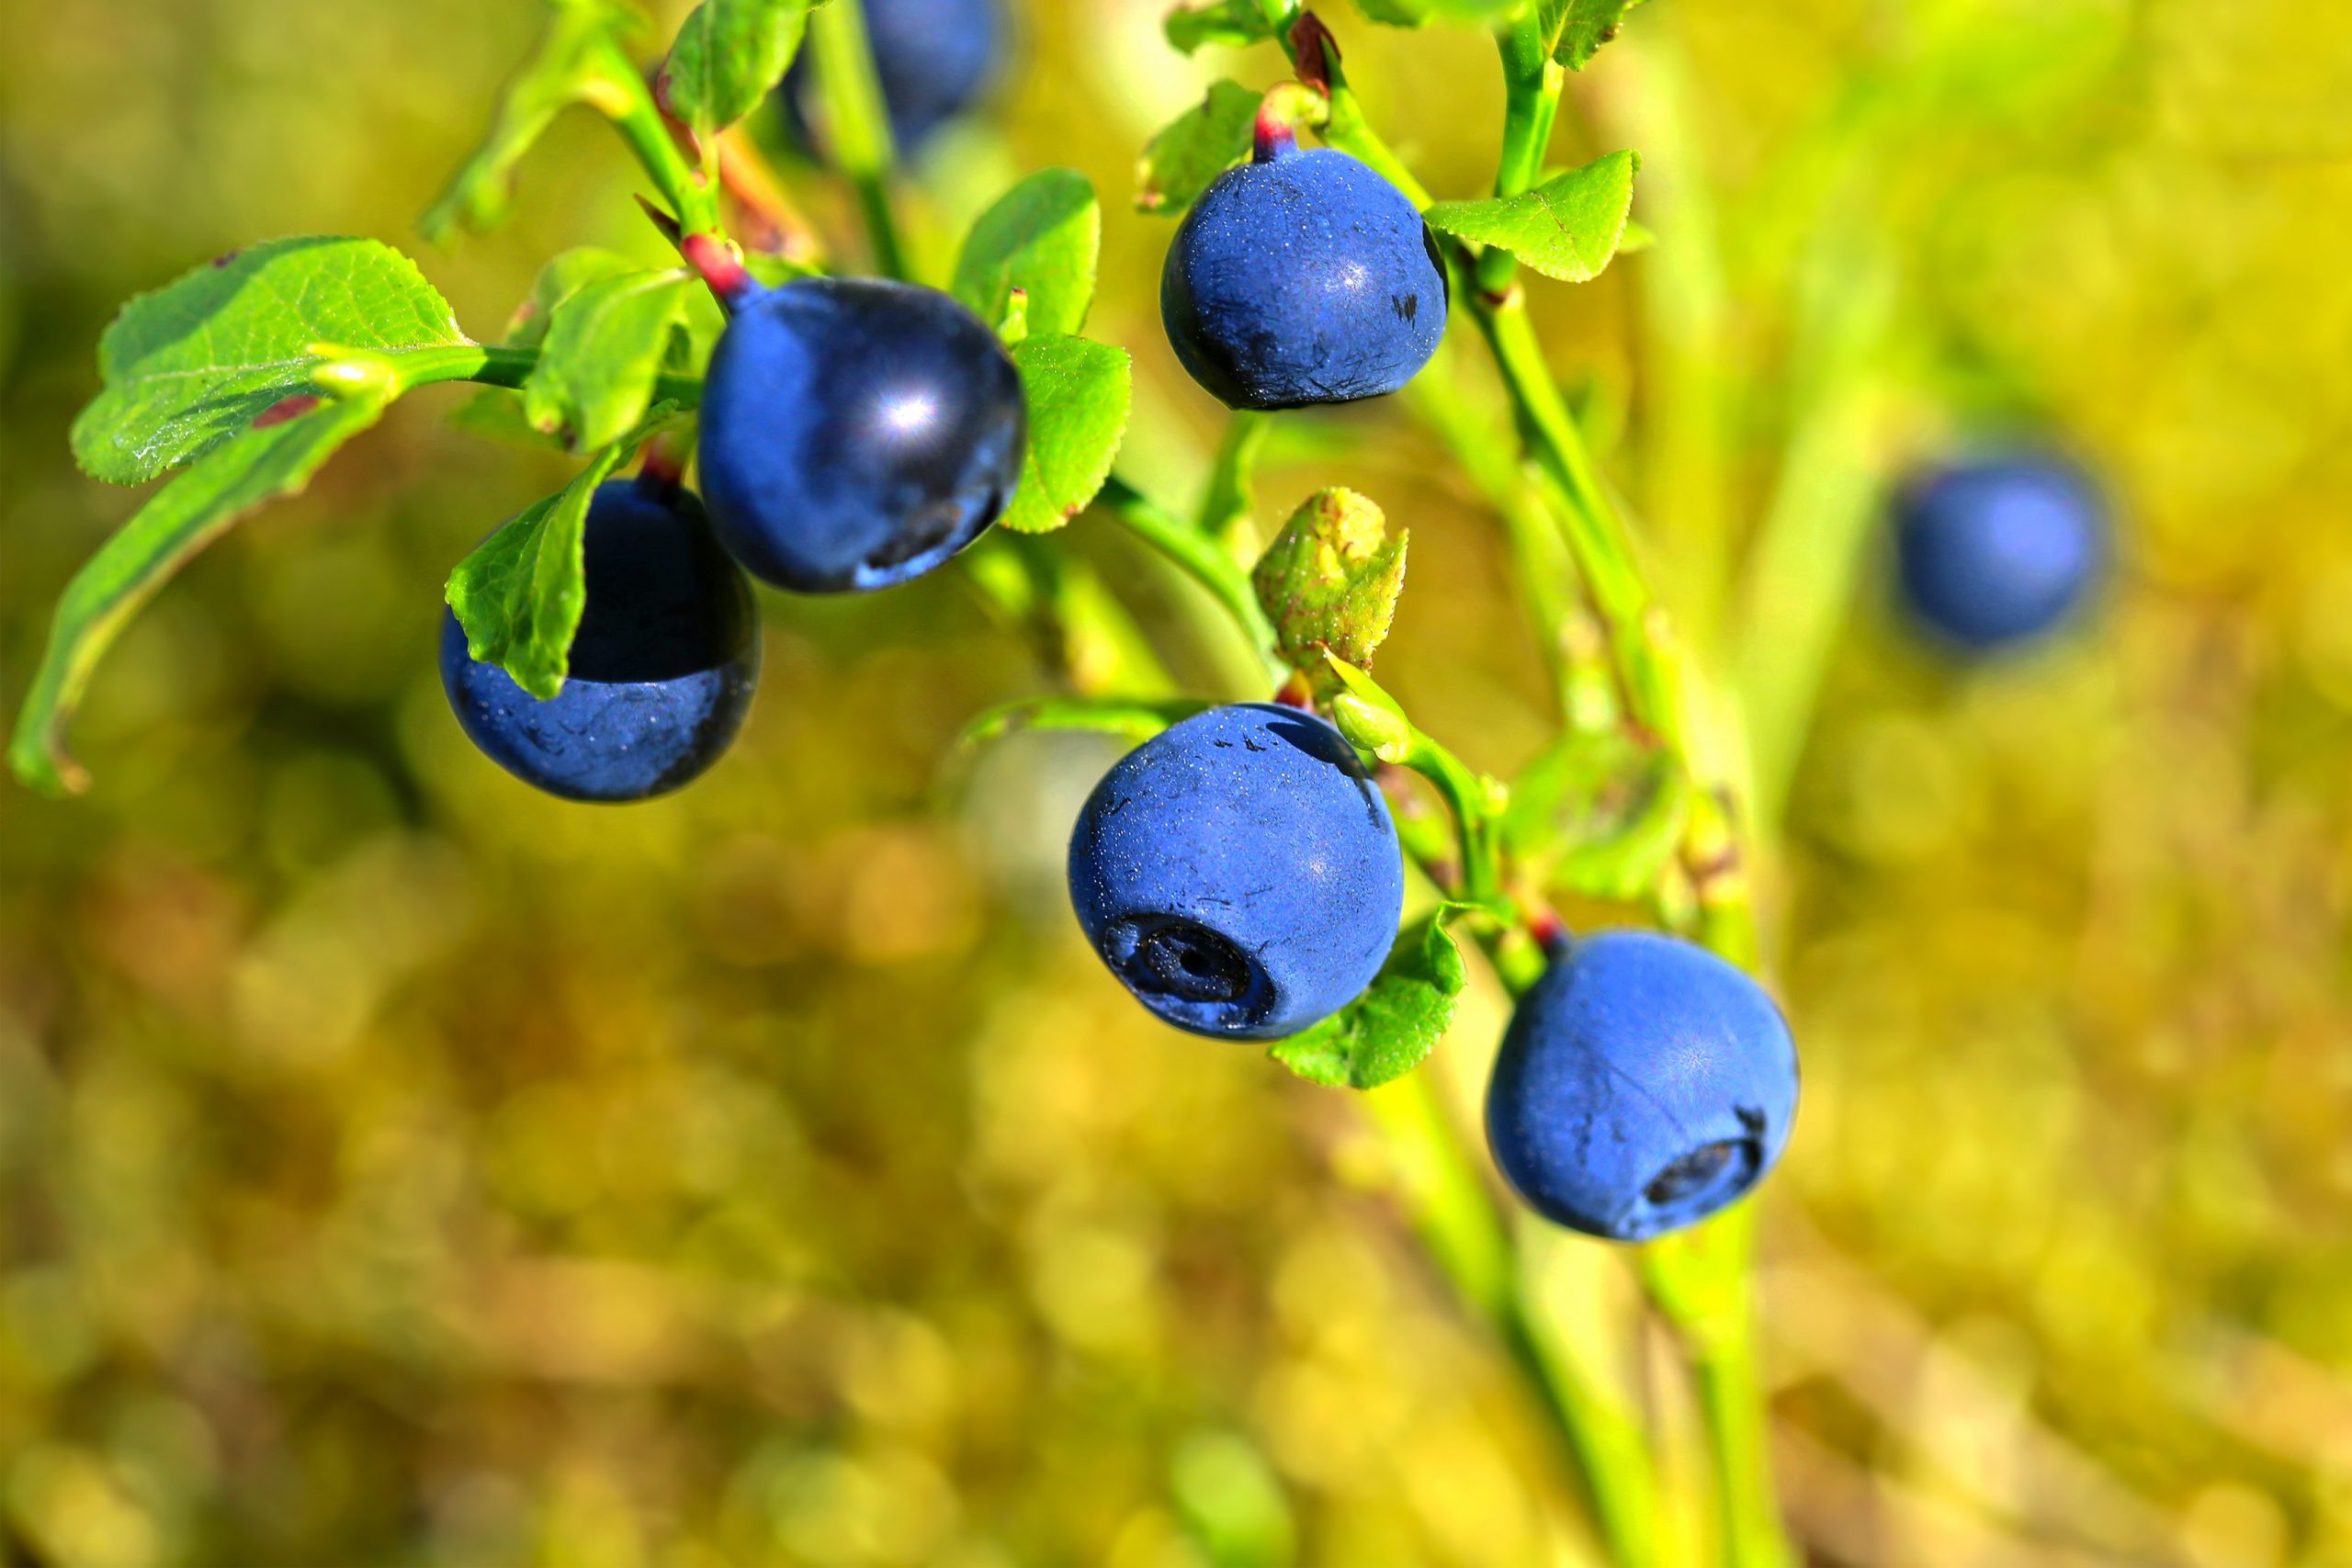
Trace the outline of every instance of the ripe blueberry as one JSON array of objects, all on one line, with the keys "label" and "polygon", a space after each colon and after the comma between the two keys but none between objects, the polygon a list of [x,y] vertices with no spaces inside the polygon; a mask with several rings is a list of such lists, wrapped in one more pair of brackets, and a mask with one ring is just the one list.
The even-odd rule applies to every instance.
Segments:
[{"label": "ripe blueberry", "polygon": [[1519,1195],[1547,1218],[1589,1235],[1639,1241],[1695,1223],[1741,1197],[1772,1167],[1789,1134],[1798,1092],[1797,1060],[1786,1022],[1758,986],[1740,970],[1692,943],[1652,932],[1609,931],[1574,942],[1520,1001],[1495,1064],[1487,1101],[1487,1130],[1496,1161]]},{"label": "ripe blueberry", "polygon": [[916,578],[969,545],[1001,513],[1021,474],[1027,414],[1018,373],[994,333],[946,293],[912,285],[868,278],[810,278],[741,298],[710,359],[701,410],[699,455],[705,495],[721,542],[752,572],[783,588],[809,592],[877,589]]},{"label": "ripe blueberry", "polygon": [[1186,214],[1167,254],[1161,283],[1162,321],[1177,355],[1195,380],[1231,408],[1279,409],[1372,398],[1403,388],[1433,355],[1445,329],[1449,284],[1434,243],[1413,204],[1377,173],[1349,154],[1328,149],[1301,152],[1285,130],[1261,129],[1255,160],[1220,175]]},{"label": "ripe blueberry", "polygon": [[736,736],[751,704],[760,662],[757,618],[746,577],[713,538],[701,506],[690,493],[635,481],[615,481],[597,488],[584,524],[585,606],[570,652],[567,681],[554,699],[534,699],[498,666],[470,659],[464,632],[453,612],[445,615],[440,665],[446,692],[462,728],[486,755],[523,781],[563,798],[594,802],[631,802],[667,793],[696,778],[717,761]]},{"label": "ripe blueberry", "polygon": [[[913,152],[940,126],[964,109],[999,73],[1006,45],[1004,18],[997,0],[864,0],[863,17],[894,145],[900,153]],[[786,107],[804,135],[817,106],[809,51],[804,49],[786,80]]]},{"label": "ripe blueberry", "polygon": [[1398,841],[1386,803],[1339,732],[1319,717],[1286,707],[1254,704],[1218,707],[1181,722],[1132,751],[1107,773],[1083,807],[1069,848],[1069,884],[1078,920],[1108,965],[1141,1001],[1167,1022],[1200,1034],[1269,1040],[1295,1033],[1334,1013],[1369,985],[1394,942],[1404,888]]},{"label": "ripe blueberry", "polygon": [[1898,575],[1905,604],[1926,628],[1964,649],[1986,651],[2024,641],[2053,629],[2085,596],[2103,565],[2108,525],[2102,500],[2088,475],[2061,457],[2023,451],[1959,463],[1935,470],[1914,482],[1898,501],[1895,541]]}]

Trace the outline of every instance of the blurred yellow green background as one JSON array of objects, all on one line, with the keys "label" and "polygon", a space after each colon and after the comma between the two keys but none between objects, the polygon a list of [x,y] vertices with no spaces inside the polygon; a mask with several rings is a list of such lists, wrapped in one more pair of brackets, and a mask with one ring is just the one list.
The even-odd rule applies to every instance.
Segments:
[{"label": "blurred yellow green background", "polygon": [[[854,603],[769,600],[764,690],[737,752],[681,795],[620,811],[542,799],[473,753],[447,713],[433,666],[443,575],[486,529],[563,480],[562,460],[469,440],[427,392],[198,562],[133,627],[96,682],[77,739],[96,787],[67,804],[0,788],[0,1540],[9,1564],[876,1564],[1397,1568],[1592,1562],[1589,1532],[1539,1414],[1398,1220],[1396,1163],[1351,1098],[1146,1020],[1078,939],[1059,889],[1063,838],[1108,742],[1027,738],[956,766],[964,721],[1045,682],[1035,649],[950,573]],[[2352,1564],[2352,9],[2302,0],[1656,0],[1575,85],[1555,161],[1641,148],[1635,210],[1662,238],[1589,287],[1532,284],[1548,349],[1649,536],[1651,569],[1704,649],[1718,613],[1770,626],[1781,586],[1718,592],[1696,562],[1736,559],[1761,520],[1984,429],[2044,428],[2098,468],[2123,520],[2119,574],[2088,626],[2031,657],[1965,671],[1913,645],[1866,549],[1763,876],[1768,942],[1807,1074],[1796,1139],[1762,1200],[1761,1311],[1775,1461],[1795,1539],[1821,1564]],[[539,24],[524,0],[0,0],[0,702],[16,703],[66,576],[137,501],[74,472],[64,428],[96,384],[93,344],[119,299],[254,238],[346,231],[401,243],[487,339],[554,250],[594,242],[660,260],[622,148],[588,115],[569,116],[525,166],[511,228],[439,254],[412,230]],[[1219,420],[1167,355],[1155,308],[1166,223],[1128,210],[1136,151],[1218,73],[1271,85],[1275,52],[1171,54],[1148,0],[1024,0],[1020,62],[988,114],[929,152],[914,217],[936,273],[962,220],[1026,168],[1079,166],[1105,196],[1103,289],[1090,332],[1136,351],[1139,405],[1125,463],[1155,490],[1189,499]],[[1550,733],[1540,665],[1476,495],[1395,409],[1287,418],[1261,491],[1270,513],[1342,479],[1414,530],[1411,578],[1381,677],[1472,762],[1507,773]],[[1337,4],[1329,15],[1373,118],[1439,195],[1480,193],[1499,124],[1493,51],[1470,34],[1391,32]],[[1631,1371],[1657,1405],[1675,1497],[1701,1486],[1672,1359],[1646,1326]],[[1132,547],[1086,520],[1069,536],[1206,678]],[[1471,1089],[1502,1009],[1484,975],[1435,1070]],[[1596,1244],[1565,1244],[1579,1310],[1624,1322],[1631,1296]],[[1693,405],[1718,420],[1713,470],[1687,468]],[[1766,637],[1724,681],[1770,687],[1780,668]]]}]

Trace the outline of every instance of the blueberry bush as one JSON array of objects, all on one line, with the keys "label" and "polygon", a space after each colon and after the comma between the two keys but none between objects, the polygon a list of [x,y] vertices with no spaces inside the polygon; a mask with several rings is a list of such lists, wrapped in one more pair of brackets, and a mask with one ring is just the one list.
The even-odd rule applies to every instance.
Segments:
[{"label": "blueberry bush", "polygon": [[[1133,531],[1209,592],[1264,704],[1211,706],[1129,689],[1122,671],[980,719],[978,729],[1167,728],[1111,771],[1076,825],[1069,879],[1079,921],[1117,978],[1165,1021],[1205,1035],[1272,1041],[1272,1057],[1317,1083],[1369,1091],[1410,1075],[1447,1029],[1470,937],[1525,1000],[1500,1062],[1487,1122],[1503,1171],[1542,1214],[1596,1235],[1642,1242],[1690,1228],[1744,1198],[1781,1154],[1795,1110],[1797,1066],[1784,1023],[1755,981],[1694,943],[1753,965],[1738,787],[1713,714],[1652,599],[1627,526],[1529,324],[1521,271],[1588,280],[1626,243],[1637,157],[1626,152],[1558,173],[1544,165],[1565,83],[1624,21],[1608,0],[1380,7],[1376,21],[1490,30],[1503,63],[1503,149],[1489,197],[1437,202],[1355,101],[1332,28],[1303,6],[1230,0],[1169,17],[1170,44],[1272,42],[1292,74],[1261,94],[1225,82],[1142,151],[1139,201],[1179,220],[1161,282],[1166,331],[1185,369],[1234,412],[1207,503],[1187,519],[1116,471],[1130,401],[1128,354],[1083,333],[1098,264],[1096,193],[1067,170],[1024,176],[974,220],[944,289],[922,281],[893,217],[893,146],[922,138],[980,83],[995,17],[862,0],[706,0],[650,59],[638,16],[616,0],[551,0],[546,35],[423,227],[435,239],[496,225],[533,145],[561,107],[583,103],[613,124],[654,189],[645,213],[682,258],[664,269],[584,249],[553,257],[497,343],[472,340],[413,261],[373,239],[277,240],[219,256],[126,307],[99,345],[105,389],[74,423],[74,452],[94,478],[131,484],[179,470],[68,587],[9,754],[28,784],[80,788],[63,731],[108,642],[180,566],[256,505],[297,490],[400,397],[445,382],[491,388],[463,408],[470,428],[555,443],[585,460],[569,485],[501,525],[450,573],[443,676],[459,724],[492,760],[556,796],[617,804],[679,788],[715,764],[746,718],[760,664],[743,573],[797,594],[881,591],[946,565],[993,526],[1046,539],[1084,517]],[[1458,760],[1370,675],[1406,581],[1407,538],[1365,495],[1331,488],[1300,504],[1252,560],[1252,449],[1268,412],[1396,394],[1415,383],[1523,552],[1528,610],[1556,666],[1565,729],[1531,807]],[[1714,1548],[1727,1563],[1786,1560],[1761,1445],[1742,1289],[1749,1222],[1739,1210],[1646,1256],[1652,1296],[1702,1367],[1722,1506]],[[1531,1351],[1530,1371],[1563,1426],[1613,1561],[1661,1562],[1649,1470],[1626,1416],[1561,1360]],[[856,192],[875,276],[858,276],[797,210],[740,128],[784,87],[797,131]],[[1431,1248],[1513,1342],[1534,1343],[1528,1305],[1487,1279],[1513,1245],[1485,1203],[1429,1208]],[[1457,314],[1489,350],[1514,416],[1508,434],[1464,413],[1440,346]],[[1577,938],[1562,925],[1555,890],[1645,902],[1677,936]],[[1399,835],[1387,796],[1433,790],[1453,825]],[[1470,1158],[1437,1107],[1418,1126],[1459,1170]],[[1579,809],[1637,784],[1648,799],[1600,827]],[[1424,909],[1403,926],[1410,865]]]},{"label": "blueberry bush", "polygon": [[[16,724],[10,763],[37,790],[85,789],[66,732],[108,649],[176,570],[266,503],[301,490],[397,401],[440,387],[463,431],[569,462],[570,480],[491,530],[447,574],[440,675],[456,724],[500,768],[567,801],[632,803],[695,784],[784,693],[762,682],[760,615],[949,573],[1046,651],[1046,689],[969,716],[966,753],[1069,730],[1127,744],[1071,823],[1067,884],[1077,923],[1117,985],[1179,1030],[1264,1044],[1271,1061],[1359,1106],[1413,1178],[1397,1197],[1465,1315],[1491,1335],[1550,1425],[1600,1562],[1792,1563],[1771,1470],[1751,1302],[1752,1203],[1797,1124],[1797,1043],[1768,989],[1753,877],[1786,806],[1837,621],[1865,561],[1887,463],[1838,436],[1882,319],[1874,257],[1838,272],[1850,297],[1821,302],[1782,487],[1761,522],[1701,558],[1674,526],[1647,526],[1603,457],[1614,415],[1598,381],[1562,383],[1530,305],[1645,250],[1670,287],[1704,294],[1703,213],[1648,229],[1639,146],[1554,164],[1569,83],[1642,16],[1636,0],[1371,0],[1344,18],[1279,0],[1216,0],[1167,16],[1170,49],[1225,51],[1235,71],[1137,151],[1135,205],[1169,222],[1159,310],[1177,362],[1229,414],[1185,504],[1125,460],[1136,400],[1128,349],[1092,328],[1103,194],[1069,168],[1021,172],[950,236],[908,229],[901,166],[1001,75],[1009,22],[993,6],[933,0],[702,0],[665,41],[621,0],[548,0],[545,31],[421,229],[443,246],[497,229],[531,193],[536,145],[574,107],[617,130],[670,264],[584,247],[552,255],[493,342],[470,337],[416,262],[375,238],[275,239],[216,256],[127,305],[97,346],[103,387],[73,424],[74,455],[93,479],[159,488],[67,586]],[[1351,484],[1261,502],[1261,458],[1308,411],[1371,400],[1423,427],[1493,521],[1550,702],[1551,739],[1507,780],[1469,766],[1449,744],[1471,721],[1408,705],[1374,670],[1408,585],[1408,531]],[[2068,460],[2030,448],[1951,458],[1894,494],[1892,578],[1935,648],[1962,660],[2046,635],[2089,602],[2107,558],[2103,501]],[[1490,41],[1500,79],[1492,175],[1441,197],[1350,84],[1348,32],[1422,28]],[[1677,1359],[1668,1411],[1653,1407],[1636,1345],[1564,1307],[1547,1282],[1566,1266],[1636,1288]],[[1430,1059],[1480,975],[1513,999],[1477,1118]],[[1639,492],[1667,512],[1728,508],[1735,485],[1706,468],[1709,432],[1667,428]],[[1145,594],[1078,542],[1112,532],[1148,553]],[[1771,640],[1723,635],[1720,599],[1767,604]],[[1677,1466],[1705,1472],[1706,1519],[1671,1518]],[[1672,138],[1674,116],[1657,106],[1613,117]],[[1671,99],[1671,72],[1628,89]]]}]

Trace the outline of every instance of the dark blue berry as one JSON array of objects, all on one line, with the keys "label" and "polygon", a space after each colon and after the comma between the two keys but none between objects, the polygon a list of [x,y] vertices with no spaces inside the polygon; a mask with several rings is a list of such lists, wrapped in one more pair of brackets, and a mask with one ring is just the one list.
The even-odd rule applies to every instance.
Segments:
[{"label": "dark blue berry", "polygon": [[592,802],[630,802],[666,793],[697,777],[718,759],[741,728],[754,692],[760,660],[757,620],[749,583],[709,531],[702,508],[689,492],[618,480],[596,490],[584,525],[585,603],[561,691],[550,700],[534,699],[498,666],[471,660],[463,630],[453,613],[445,616],[440,668],[448,700],[464,731],[485,754],[520,779],[560,797]]},{"label": "dark blue berry", "polygon": [[1069,854],[1070,895],[1080,925],[1112,970],[1146,1006],[1170,1024],[1202,1034],[1255,1040],[1285,1037],[1327,1018],[1362,992],[1378,971],[1396,936],[1404,894],[1399,844],[1386,803],[1346,741],[1323,719],[1285,706],[1245,705],[1216,708],[1174,726],[1124,757],[1101,781],[1080,815]]},{"label": "dark blue berry", "polygon": [[1495,1065],[1487,1102],[1487,1129],[1496,1163],[1524,1201],[1554,1222],[1598,1236],[1636,1242],[1695,1223],[1744,1195],[1777,1160],[1789,1134],[1798,1094],[1797,1059],[1788,1027],[1773,1003],[1747,974],[1692,943],[1652,932],[1612,931],[1574,942],[1519,1002]]},{"label": "dark blue berry", "polygon": [[2108,525],[2103,500],[2086,473],[2063,458],[2029,451],[1956,463],[1931,472],[1910,486],[1898,501],[1895,541],[1899,581],[1907,608],[1930,632],[1966,650],[1992,650],[2054,630],[2086,596],[2105,563]]},{"label": "dark blue berry", "polygon": [[1017,371],[995,334],[944,292],[868,277],[801,280],[741,299],[710,360],[701,404],[699,458],[704,494],[721,542],[752,572],[783,588],[809,592],[876,589],[905,581],[934,568],[970,544],[1001,513],[1022,472],[1026,409]]},{"label": "dark blue berry", "polygon": [[1231,408],[1277,409],[1347,401],[1392,392],[1405,386],[1433,355],[1444,332],[1448,301],[1447,277],[1429,231],[1411,202],[1373,169],[1349,154],[1331,150],[1298,151],[1286,135],[1261,137],[1258,158],[1220,175],[1185,216],[1167,255],[1161,284],[1162,321],[1177,355],[1196,381]]},{"label": "dark blue berry", "polygon": [[[1005,21],[997,0],[864,0],[863,15],[894,145],[902,154],[917,150],[940,126],[965,109],[1000,73],[1006,46]],[[784,102],[805,140],[808,126],[820,118],[810,51],[804,49],[786,79]]]}]

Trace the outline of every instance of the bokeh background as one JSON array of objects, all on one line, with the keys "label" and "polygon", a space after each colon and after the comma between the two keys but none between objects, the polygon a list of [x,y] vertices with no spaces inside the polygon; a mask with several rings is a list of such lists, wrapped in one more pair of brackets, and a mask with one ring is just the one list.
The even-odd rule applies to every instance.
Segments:
[{"label": "bokeh background", "polygon": [[[0,1558],[21,1564],[1114,1564],[1119,1568],[1578,1562],[1588,1539],[1532,1407],[1399,1223],[1385,1147],[1349,1098],[1146,1021],[1077,940],[1057,885],[1069,817],[1109,753],[1092,738],[1020,739],[959,767],[953,742],[974,711],[1043,685],[1036,649],[950,572],[855,604],[769,601],[764,690],[737,753],[678,797],[618,812],[544,800],[470,752],[433,673],[442,576],[486,528],[562,480],[563,463],[457,434],[427,393],[208,554],[139,621],[97,679],[78,738],[96,788],[64,805],[0,790]],[[1535,285],[1546,340],[1702,646],[1716,600],[1770,622],[1779,590],[1719,592],[1691,562],[1735,559],[1761,516],[1849,496],[1854,475],[1989,429],[2050,430],[2104,475],[2123,524],[2118,577],[2086,626],[2028,658],[1962,671],[1917,646],[1887,610],[1877,546],[1864,547],[1764,876],[1770,942],[1808,1074],[1797,1138],[1763,1201],[1763,1331],[1777,1464],[1796,1536],[1821,1563],[2352,1564],[2352,11],[2290,0],[1657,1],[1579,81],[1557,156],[1639,146],[1657,247],[1584,288]],[[587,242],[658,258],[618,143],[575,114],[526,166],[511,229],[436,254],[412,230],[539,23],[524,0],[0,0],[0,700],[15,704],[65,577],[137,499],[77,476],[64,437],[115,303],[238,243],[302,231],[377,234],[415,253],[476,335],[492,335],[545,254]],[[1173,56],[1145,0],[1023,0],[1021,59],[983,118],[930,150],[916,219],[938,247],[1021,169],[1072,164],[1105,193],[1104,288],[1091,331],[1137,354],[1135,471],[1186,498],[1218,423],[1164,351],[1154,300],[1166,224],[1127,210],[1136,149],[1218,73],[1271,85],[1277,55]],[[1474,762],[1508,771],[1547,738],[1540,669],[1476,498],[1396,411],[1286,419],[1261,491],[1271,513],[1342,477],[1414,529],[1411,580],[1382,677]],[[1381,30],[1342,6],[1330,14],[1372,115],[1441,195],[1476,195],[1491,165],[1498,86],[1478,39]],[[1500,1014],[1483,976],[1442,1066],[1471,1082]],[[1845,394],[1793,491],[1786,456],[1838,353]],[[1690,1483],[1673,1368],[1653,1333],[1639,1371]],[[1155,585],[1105,525],[1069,536],[1115,585]],[[1682,466],[1691,396],[1719,422],[1711,469]]]}]

